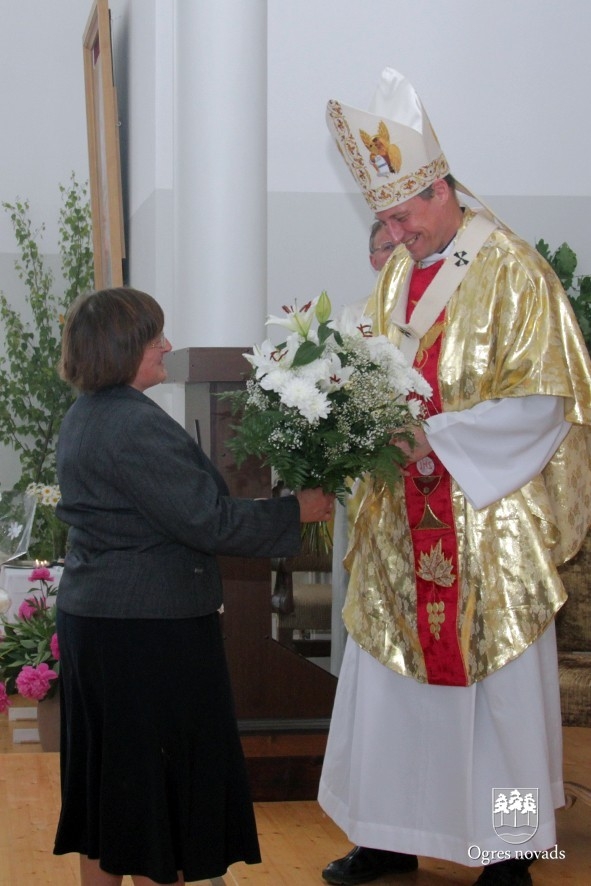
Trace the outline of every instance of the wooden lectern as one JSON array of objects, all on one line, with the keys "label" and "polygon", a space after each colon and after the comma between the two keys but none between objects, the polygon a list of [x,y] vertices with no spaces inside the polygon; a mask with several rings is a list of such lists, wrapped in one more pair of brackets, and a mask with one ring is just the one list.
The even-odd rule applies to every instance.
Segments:
[{"label": "wooden lectern", "polygon": [[[238,719],[249,770],[254,800],[315,799],[337,679],[326,671],[271,638],[271,565],[268,559],[220,557],[224,589],[223,630]],[[268,497],[271,493],[271,471],[252,458],[238,468],[227,445],[235,421],[228,402],[220,399],[219,394],[242,386],[250,367],[243,355],[249,348],[202,347],[176,350],[167,355],[168,381],[186,385],[185,426],[190,433],[196,433],[202,446],[225,479],[232,495],[240,497]]]}]

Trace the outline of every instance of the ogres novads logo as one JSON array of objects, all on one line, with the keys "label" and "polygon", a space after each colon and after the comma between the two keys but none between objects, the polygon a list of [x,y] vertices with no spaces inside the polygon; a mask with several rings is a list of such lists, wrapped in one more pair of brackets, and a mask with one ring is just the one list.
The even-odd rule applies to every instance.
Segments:
[{"label": "ogres novads logo", "polygon": [[497,835],[507,843],[516,844],[525,843],[534,836],[538,827],[538,788],[528,789],[502,789],[492,788],[492,808],[493,826]]}]

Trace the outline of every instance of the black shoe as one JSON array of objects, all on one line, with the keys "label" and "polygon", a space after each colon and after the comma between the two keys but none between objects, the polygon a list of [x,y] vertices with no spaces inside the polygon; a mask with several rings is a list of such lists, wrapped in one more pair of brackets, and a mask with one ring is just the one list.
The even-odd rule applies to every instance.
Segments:
[{"label": "black shoe", "polygon": [[417,856],[390,851],[356,846],[344,857],[331,862],[322,872],[322,876],[326,883],[348,886],[355,886],[373,881],[384,874],[395,873],[403,873],[416,870],[418,866]]},{"label": "black shoe", "polygon": [[532,879],[528,869],[531,862],[526,860],[518,859],[511,859],[504,861],[492,864],[484,868],[483,872],[473,886],[507,886],[531,886]]}]

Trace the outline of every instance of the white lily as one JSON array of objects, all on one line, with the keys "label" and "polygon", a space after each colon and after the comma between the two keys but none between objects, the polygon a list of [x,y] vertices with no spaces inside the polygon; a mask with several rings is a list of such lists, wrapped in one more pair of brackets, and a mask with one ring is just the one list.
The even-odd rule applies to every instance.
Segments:
[{"label": "white lily", "polygon": [[[302,339],[300,335],[294,332],[288,336],[285,342],[285,353],[284,364],[286,368],[291,369],[295,356],[302,343]],[[317,343],[316,333],[314,331],[309,334],[309,339],[315,343]]]},{"label": "white lily", "polygon": [[343,366],[337,353],[332,352],[328,352],[322,360],[317,362],[322,363],[322,375],[318,377],[318,385],[321,390],[327,393],[331,393],[342,388],[349,380],[354,370],[354,366]]},{"label": "white lily", "polygon": [[279,363],[283,358],[283,352],[277,350],[276,346],[268,339],[259,346],[255,345],[253,349],[253,354],[245,353],[243,355],[255,370],[257,379],[264,375],[276,369]]},{"label": "white lily", "polygon": [[271,314],[266,321],[266,325],[275,325],[284,327],[306,339],[307,339],[312,324],[315,318],[315,310],[318,299],[317,298],[305,304],[302,308],[298,308],[297,303],[293,306],[282,306],[283,311],[286,313],[287,317],[277,317]]},{"label": "white lily", "polygon": [[372,329],[372,319],[366,316],[361,316],[355,320],[351,317],[345,317],[335,321],[331,321],[329,325],[333,328],[340,332],[342,336],[346,337],[357,338],[361,336],[364,338],[369,338],[373,336]]}]

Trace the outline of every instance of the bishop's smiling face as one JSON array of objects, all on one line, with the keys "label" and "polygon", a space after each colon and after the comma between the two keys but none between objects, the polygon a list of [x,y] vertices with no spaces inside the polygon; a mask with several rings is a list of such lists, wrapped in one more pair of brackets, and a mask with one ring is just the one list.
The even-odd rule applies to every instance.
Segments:
[{"label": "bishop's smiling face", "polygon": [[402,203],[376,213],[376,218],[382,221],[393,240],[404,244],[414,261],[418,262],[442,250],[454,237],[461,222],[462,215],[452,190],[444,180],[437,180],[431,187],[430,197],[425,198],[419,194]]}]

